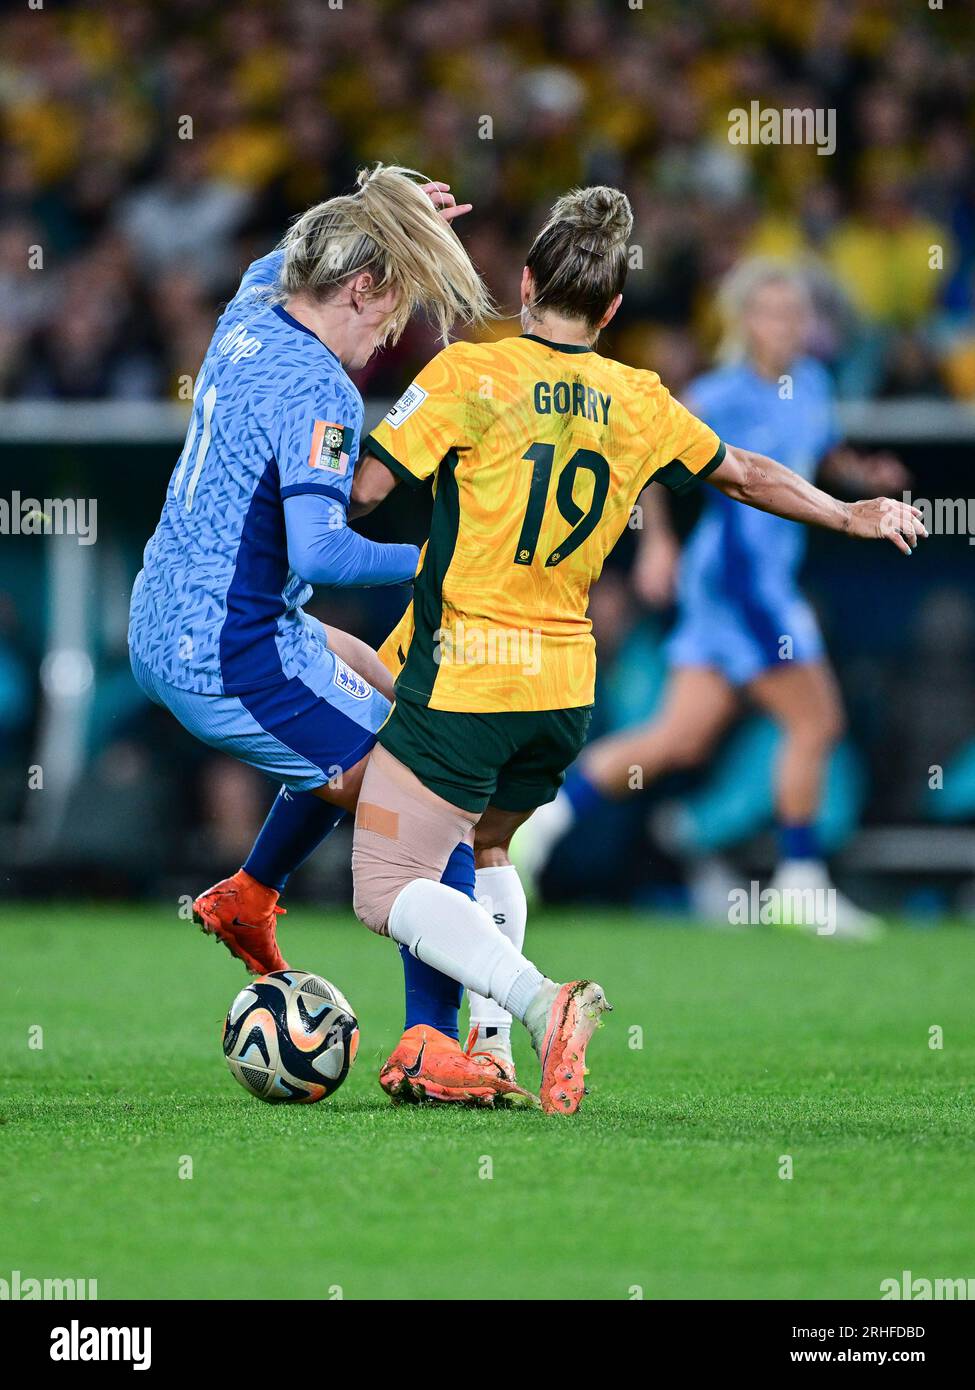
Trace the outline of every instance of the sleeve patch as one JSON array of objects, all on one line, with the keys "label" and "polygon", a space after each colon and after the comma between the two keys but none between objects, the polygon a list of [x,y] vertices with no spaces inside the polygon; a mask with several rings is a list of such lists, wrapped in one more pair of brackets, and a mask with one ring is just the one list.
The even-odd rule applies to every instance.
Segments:
[{"label": "sleeve patch", "polygon": [[309,468],[321,470],[336,476],[346,476],[349,467],[351,436],[351,430],[338,424],[315,420],[309,459]]},{"label": "sleeve patch", "polygon": [[384,422],[396,430],[427,398],[427,391],[413,382],[406,390],[400,398],[390,409],[384,417]]}]

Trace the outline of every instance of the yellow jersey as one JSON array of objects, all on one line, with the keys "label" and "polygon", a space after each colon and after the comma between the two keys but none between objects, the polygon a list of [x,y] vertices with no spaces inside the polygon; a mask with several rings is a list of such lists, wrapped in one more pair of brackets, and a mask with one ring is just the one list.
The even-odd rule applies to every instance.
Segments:
[{"label": "yellow jersey", "polygon": [[480,713],[564,709],[590,704],[594,700],[595,646],[587,613],[590,586],[631,517],[639,493],[653,480],[680,492],[719,466],[725,449],[713,431],[674,399],[655,373],[622,365],[588,348],[557,344],[528,335],[487,343],[453,342],[429,363],[362,445],[411,487],[435,478],[431,527],[415,581],[413,602],[380,654],[397,675],[396,698],[440,709]]}]

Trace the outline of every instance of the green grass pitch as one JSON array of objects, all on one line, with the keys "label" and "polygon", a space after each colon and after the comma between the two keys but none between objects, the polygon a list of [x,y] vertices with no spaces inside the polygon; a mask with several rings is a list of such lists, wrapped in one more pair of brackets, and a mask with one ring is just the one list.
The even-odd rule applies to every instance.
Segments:
[{"label": "green grass pitch", "polygon": [[[401,977],[397,951],[341,915],[296,908],[281,932],[291,962],[330,976],[347,992],[359,1014],[363,1039],[356,1067],[336,1098],[311,1107],[268,1107],[239,1090],[221,1059],[221,1018],[246,977],[223,950],[166,911],[138,907],[76,910],[31,907],[10,911],[1,932],[0,1031],[4,1061],[0,1121],[0,1276],[97,1278],[99,1298],[409,1298],[620,1299],[719,1298],[878,1298],[883,1278],[975,1276],[971,983],[975,973],[975,933],[959,928],[894,931],[878,945],[860,946],[770,931],[714,932],[585,908],[531,921],[529,948],[543,969],[558,978],[592,973],[616,1007],[591,1047],[591,1093],[577,1118],[389,1106],[374,1078],[401,1024]],[[521,1075],[534,1085],[536,1070],[519,1037]],[[27,1046],[35,1025],[43,1028],[43,1049]],[[783,1155],[792,1156],[793,1178],[779,1177]],[[928,1046],[932,1027],[943,1029],[943,1048]]]}]

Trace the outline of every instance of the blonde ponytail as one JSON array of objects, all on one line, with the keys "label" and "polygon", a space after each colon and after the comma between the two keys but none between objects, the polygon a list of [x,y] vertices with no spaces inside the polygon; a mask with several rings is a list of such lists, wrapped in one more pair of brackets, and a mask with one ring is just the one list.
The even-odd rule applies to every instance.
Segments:
[{"label": "blonde ponytail", "polygon": [[424,177],[412,169],[379,164],[359,171],[357,193],[332,198],[305,211],[291,227],[282,242],[285,255],[281,286],[286,295],[304,291],[325,299],[349,276],[367,270],[373,275],[376,296],[394,288],[397,303],[386,325],[384,343],[396,343],[414,312],[423,311],[432,318],[444,343],[455,320],[477,325],[496,313],[492,299],[452,227],[442,219],[420,185]]}]

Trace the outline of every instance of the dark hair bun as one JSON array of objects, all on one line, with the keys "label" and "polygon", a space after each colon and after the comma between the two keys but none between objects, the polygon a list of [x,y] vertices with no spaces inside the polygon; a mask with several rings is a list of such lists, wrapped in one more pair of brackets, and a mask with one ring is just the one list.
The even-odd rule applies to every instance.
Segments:
[{"label": "dark hair bun", "polygon": [[605,251],[628,240],[633,224],[633,217],[629,199],[622,191],[606,186],[593,186],[573,190],[559,199],[552,211],[552,218],[566,222],[584,232],[592,233],[591,248]]},{"label": "dark hair bun", "polygon": [[628,265],[628,240],[634,223],[630,202],[622,191],[605,185],[574,189],[557,200],[547,220],[533,242],[526,261],[534,282],[531,310],[550,308],[570,318],[582,318],[595,329],[615,296],[622,292]]}]

